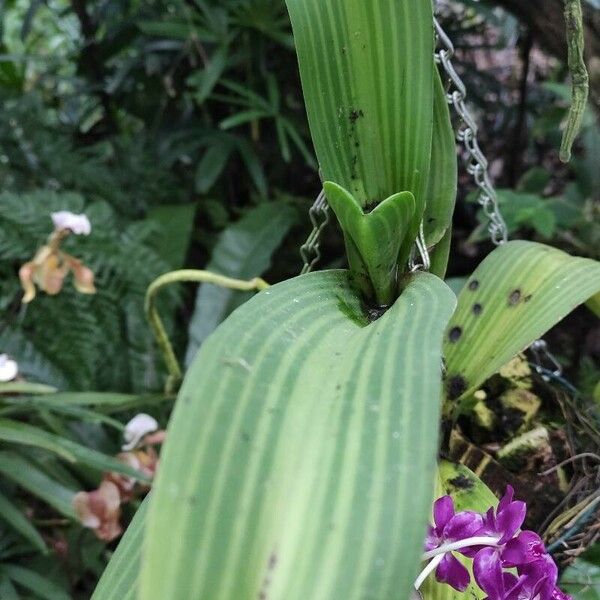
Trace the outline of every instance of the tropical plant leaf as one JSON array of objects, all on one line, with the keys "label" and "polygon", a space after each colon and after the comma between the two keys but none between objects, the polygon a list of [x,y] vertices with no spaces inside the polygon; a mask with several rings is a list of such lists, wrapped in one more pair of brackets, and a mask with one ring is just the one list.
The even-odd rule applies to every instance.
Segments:
[{"label": "tropical plant leaf", "polygon": [[401,245],[414,213],[415,205],[414,196],[409,192],[400,192],[382,201],[372,211],[365,211],[355,198],[340,186],[331,182],[325,182],[324,189],[331,207],[336,215],[344,233],[347,254],[354,279],[365,297],[380,305],[389,306],[397,296],[397,263]]},{"label": "tropical plant leaf", "polygon": [[332,181],[346,189],[363,207],[383,200],[399,192],[410,191],[416,198],[416,208],[407,245],[409,250],[420,225],[425,203],[432,137],[433,91],[433,60],[432,3],[419,0],[365,2],[361,0],[286,0],[292,23],[310,128],[323,180]]},{"label": "tropical plant leaf", "polygon": [[184,264],[193,228],[196,203],[177,205],[164,205],[153,207],[148,213],[147,218],[157,224],[158,233],[154,246],[160,249],[161,256],[175,269],[181,268]]},{"label": "tropical plant leaf", "polygon": [[25,516],[22,511],[9,500],[5,495],[0,493],[0,517],[11,527],[26,539],[38,550],[43,553],[47,553],[47,548],[43,539],[37,530]]},{"label": "tropical plant leaf", "polygon": [[411,276],[400,298],[383,316],[370,324],[345,271],[326,271],[289,280],[259,294],[236,311],[202,347],[183,384],[161,458],[161,468],[153,490],[146,529],[140,595],[145,600],[198,598],[252,600],[261,597],[294,599],[364,598],[365,590],[379,600],[406,598],[415,574],[433,490],[427,473],[434,469],[438,432],[442,332],[455,304],[455,297],[440,279],[424,272]]},{"label": "tropical plant leaf", "polygon": [[2,571],[14,582],[28,590],[34,592],[37,597],[49,600],[70,600],[70,596],[61,588],[56,583],[34,571],[14,564],[6,564],[2,566]]},{"label": "tropical plant leaf", "polygon": [[515,241],[500,246],[487,257],[470,277],[458,297],[458,308],[450,322],[444,344],[444,351],[447,365],[446,390],[449,399],[459,400],[474,390],[518,353],[522,351],[575,308],[600,290],[600,263],[587,259],[572,257],[561,251],[535,242]]},{"label": "tropical plant leaf", "polygon": [[445,91],[439,72],[436,70],[434,77],[433,136],[431,151],[431,162],[430,175],[427,181],[428,185],[425,200],[426,204],[423,219],[425,240],[428,247],[439,243],[452,223],[452,218],[456,199],[458,178],[457,165],[456,142]]},{"label": "tropical plant leaf", "polygon": [[[207,266],[206,270],[234,278],[247,280],[262,275],[270,265],[272,255],[295,221],[295,212],[291,206],[280,202],[262,204],[246,214],[242,219],[229,227],[222,233],[214,249],[211,260]],[[241,298],[245,301],[251,294],[237,293],[232,290],[204,283],[198,289],[195,308],[189,327],[189,340],[186,356],[186,365],[190,364],[200,346],[206,338],[235,307]]]},{"label": "tropical plant leaf", "polygon": [[31,446],[45,449],[56,454],[68,462],[85,464],[101,471],[112,471],[134,477],[142,481],[148,481],[147,477],[114,458],[65,438],[28,424],[0,417],[0,440],[20,445]]},{"label": "tropical plant leaf", "polygon": [[141,551],[143,540],[143,535],[150,496],[146,496],[126,531],[99,582],[90,600],[135,600],[137,596],[137,584],[141,562]]},{"label": "tropical plant leaf", "polygon": [[4,450],[0,455],[0,473],[21,487],[27,490],[37,497],[43,500],[62,514],[70,518],[74,518],[74,513],[72,505],[72,500],[75,492],[54,480],[30,461],[16,453]]}]

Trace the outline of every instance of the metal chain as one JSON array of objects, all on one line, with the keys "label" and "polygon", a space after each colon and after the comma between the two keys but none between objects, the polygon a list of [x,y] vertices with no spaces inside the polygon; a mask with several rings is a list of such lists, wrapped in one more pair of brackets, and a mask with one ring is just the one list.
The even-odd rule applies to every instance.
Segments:
[{"label": "metal chain", "polygon": [[[456,135],[458,141],[462,143],[468,155],[466,166],[467,172],[471,174],[475,183],[479,189],[478,201],[489,221],[488,229],[492,242],[496,245],[500,245],[508,241],[508,230],[499,208],[497,195],[489,175],[488,168],[489,164],[477,141],[478,127],[476,122],[465,103],[467,94],[465,85],[453,66],[454,46],[436,18],[434,16],[434,24],[438,43],[440,47],[435,54],[436,63],[440,64],[448,77],[451,87],[447,94],[447,101],[455,110],[461,120],[461,124]],[[551,353],[545,340],[539,339],[534,342],[530,348],[534,359],[534,368],[547,381],[551,380],[547,373],[556,378],[562,375],[563,369],[556,357]],[[551,365],[550,370],[544,365]]]},{"label": "metal chain", "polygon": [[320,243],[320,236],[322,231],[328,223],[330,218],[330,210],[323,189],[308,212],[313,228],[304,244],[300,247],[300,252],[303,262],[302,274],[309,273],[321,258]]},{"label": "metal chain", "polygon": [[489,221],[488,230],[493,243],[499,245],[506,242],[508,238],[507,227],[499,209],[497,195],[490,178],[488,170],[489,164],[479,145],[477,138],[478,132],[478,127],[465,102],[467,96],[466,87],[452,64],[452,59],[454,55],[454,46],[435,17],[434,24],[440,48],[435,53],[436,63],[440,64],[447,76],[451,86],[447,94],[447,102],[453,106],[461,121],[456,136],[467,152],[466,167],[467,172],[472,175],[473,179],[479,190],[478,201]]}]

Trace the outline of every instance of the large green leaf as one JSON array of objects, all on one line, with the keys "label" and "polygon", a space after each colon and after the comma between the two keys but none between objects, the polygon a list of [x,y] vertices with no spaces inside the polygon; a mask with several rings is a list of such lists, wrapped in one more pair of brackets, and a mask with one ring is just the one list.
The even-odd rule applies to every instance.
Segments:
[{"label": "large green leaf", "polygon": [[369,322],[344,270],[305,275],[264,291],[237,310],[203,345],[184,382],[170,426],[148,514],[139,598],[169,600],[198,598],[248,600],[259,598],[318,600],[372,598],[383,600],[407,597],[416,569],[433,491],[430,477],[437,454],[442,334],[456,299],[442,281],[429,273],[412,275],[398,301],[379,320]]},{"label": "large green leaf", "polygon": [[293,28],[304,94],[313,141],[324,181],[332,181],[346,189],[364,207],[383,200],[399,192],[410,191],[415,196],[417,209],[413,218],[412,233],[416,234],[424,210],[432,137],[433,91],[433,33],[432,2],[420,0],[379,0],[367,2],[363,0],[286,0]]},{"label": "large green leaf", "polygon": [[[212,257],[206,269],[210,271],[238,279],[249,279],[262,275],[270,265],[272,255],[295,221],[295,211],[289,206],[279,201],[258,206],[222,233],[214,249]],[[246,299],[252,295],[208,284],[203,284],[198,289],[195,308],[189,327],[189,340],[186,356],[186,365],[190,364],[203,341],[236,306],[240,298]]]},{"label": "large green leaf", "polygon": [[91,600],[135,600],[137,593],[137,583],[141,560],[141,552],[144,528],[150,496],[147,496],[144,500],[126,531],[107,567],[93,595]]},{"label": "large green leaf", "polygon": [[587,259],[572,257],[561,251],[534,242],[516,241],[501,245],[485,259],[468,280],[458,297],[458,308],[449,325],[444,345],[447,368],[446,387],[448,397],[453,400],[462,398],[496,372],[514,356],[528,346],[578,306],[600,290],[600,263]]}]

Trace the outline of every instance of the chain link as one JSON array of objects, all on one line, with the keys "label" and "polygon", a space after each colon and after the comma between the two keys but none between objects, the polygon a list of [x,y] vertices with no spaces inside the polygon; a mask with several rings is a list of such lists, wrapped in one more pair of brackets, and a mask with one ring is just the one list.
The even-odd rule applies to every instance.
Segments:
[{"label": "chain link", "polygon": [[304,244],[300,247],[300,252],[303,263],[301,274],[309,273],[321,258],[320,243],[320,236],[322,231],[328,223],[330,219],[330,210],[323,189],[308,212],[313,228]]},{"label": "chain link", "polygon": [[465,85],[452,64],[452,59],[454,55],[454,46],[435,17],[434,24],[439,46],[435,54],[436,63],[440,64],[448,78],[450,86],[447,96],[448,103],[453,106],[461,121],[460,125],[456,134],[457,139],[463,146],[467,153],[466,164],[466,171],[471,174],[479,191],[478,202],[482,207],[485,215],[489,222],[488,230],[493,243],[499,245],[506,242],[508,238],[507,227],[499,209],[497,195],[490,178],[488,170],[488,162],[480,147],[477,139],[478,131],[478,126],[466,104],[467,93]]}]

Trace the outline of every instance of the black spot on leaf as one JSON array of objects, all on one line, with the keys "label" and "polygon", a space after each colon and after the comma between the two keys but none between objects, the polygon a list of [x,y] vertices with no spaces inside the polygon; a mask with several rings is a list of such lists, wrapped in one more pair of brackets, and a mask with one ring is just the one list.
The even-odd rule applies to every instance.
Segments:
[{"label": "black spot on leaf", "polygon": [[475,303],[472,308],[472,310],[473,314],[477,316],[481,314],[483,310],[483,306],[481,304],[477,303]]},{"label": "black spot on leaf", "polygon": [[468,289],[472,291],[476,291],[479,287],[480,286],[480,282],[477,280],[473,280],[469,283],[468,288]]},{"label": "black spot on leaf", "polygon": [[508,298],[508,302],[510,306],[514,306],[518,304],[522,298],[522,294],[520,289],[515,289],[510,293]]},{"label": "black spot on leaf", "polygon": [[455,375],[450,377],[447,381],[447,394],[450,400],[454,400],[458,398],[467,390],[468,386],[467,381],[460,375]]},{"label": "black spot on leaf", "polygon": [[450,484],[456,488],[465,490],[473,488],[474,484],[473,480],[469,478],[464,475],[460,475],[455,478],[449,481]]},{"label": "black spot on leaf", "polygon": [[453,327],[449,332],[448,337],[450,342],[452,343],[456,343],[461,337],[463,332],[461,327]]}]

